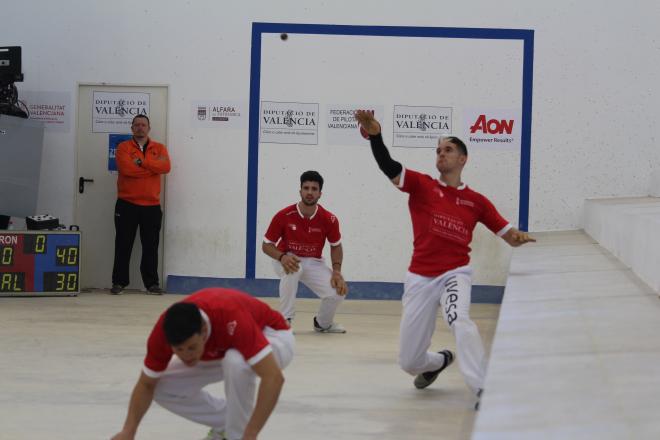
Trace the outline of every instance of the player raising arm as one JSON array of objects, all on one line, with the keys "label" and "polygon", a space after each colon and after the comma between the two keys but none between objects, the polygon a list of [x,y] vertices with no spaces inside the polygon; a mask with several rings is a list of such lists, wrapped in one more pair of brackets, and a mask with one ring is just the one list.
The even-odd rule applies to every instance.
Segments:
[{"label": "player raising arm", "polygon": [[489,200],[463,183],[460,176],[468,158],[467,148],[459,138],[451,136],[439,139],[436,151],[436,167],[439,173],[438,178],[407,169],[400,163],[392,159],[383,141],[379,122],[368,111],[357,111],[355,117],[369,135],[372,152],[379,167],[398,189],[409,194],[409,209],[413,226],[414,242],[412,259],[405,279],[400,337],[399,364],[403,370],[415,376],[414,385],[420,389],[427,387],[435,380],[439,373],[453,362],[454,354],[446,349],[439,352],[428,351],[435,328],[437,312],[440,307],[443,318],[455,337],[460,368],[467,384],[474,393],[479,395],[483,386],[486,369],[486,357],[482,341],[476,326],[469,316],[471,298],[472,270],[469,264],[470,243],[476,223],[480,222],[512,246],[519,246],[536,240],[526,232],[517,230],[504,219]]}]

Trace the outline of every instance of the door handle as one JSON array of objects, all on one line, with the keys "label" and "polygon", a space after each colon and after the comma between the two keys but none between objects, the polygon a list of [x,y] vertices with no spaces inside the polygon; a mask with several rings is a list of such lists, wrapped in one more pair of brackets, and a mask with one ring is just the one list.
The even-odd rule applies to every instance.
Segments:
[{"label": "door handle", "polygon": [[91,183],[95,182],[94,181],[94,179],[87,179],[83,177],[80,177],[79,180],[79,193],[84,193],[85,184],[86,182]]}]

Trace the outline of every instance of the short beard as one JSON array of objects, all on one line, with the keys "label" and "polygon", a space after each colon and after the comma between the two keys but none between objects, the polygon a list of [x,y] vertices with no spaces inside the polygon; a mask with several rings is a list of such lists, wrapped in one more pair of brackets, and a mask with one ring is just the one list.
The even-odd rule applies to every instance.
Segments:
[{"label": "short beard", "polygon": [[437,171],[441,174],[451,171],[452,170],[447,169],[444,167],[440,166],[436,166]]},{"label": "short beard", "polygon": [[301,199],[302,203],[307,206],[313,206],[317,204],[318,200],[317,198],[314,202],[308,202],[304,199]]}]

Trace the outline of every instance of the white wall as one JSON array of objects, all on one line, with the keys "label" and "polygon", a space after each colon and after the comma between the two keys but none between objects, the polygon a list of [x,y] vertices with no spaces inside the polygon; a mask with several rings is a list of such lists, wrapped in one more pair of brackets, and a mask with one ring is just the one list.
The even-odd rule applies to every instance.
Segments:
[{"label": "white wall", "polygon": [[[257,225],[259,243],[274,213],[297,200],[298,177],[303,170],[318,169],[326,180],[321,203],[340,218],[346,256],[344,270],[346,278],[367,281],[400,281],[410,260],[412,236],[406,196],[394,188],[376,166],[368,143],[355,131],[356,142],[334,145],[328,140],[326,105],[343,105],[352,108],[383,108],[383,114],[377,114],[383,128],[383,137],[393,156],[407,167],[435,176],[435,139],[426,144],[427,148],[392,148],[393,110],[395,105],[429,105],[452,108],[452,133],[462,137],[464,125],[462,109],[466,107],[522,108],[522,42],[507,40],[455,39],[293,34],[283,43],[279,34],[266,34],[262,37],[261,86],[260,93],[262,101],[319,103],[318,145],[264,143],[260,144]],[[469,163],[464,177],[471,187],[488,192],[502,214],[516,225],[518,218],[520,151],[486,151],[470,148]],[[476,266],[477,284],[504,284],[504,278],[494,280],[485,269],[505,274],[506,269],[495,262],[508,266],[508,250],[499,245],[501,240],[491,234],[478,234],[473,242],[474,257],[477,261],[484,253],[490,257],[488,264]],[[272,265],[269,258],[256,258],[256,277],[273,277]],[[461,70],[446,69],[448,58],[462,66]],[[501,79],[495,90],[484,77]],[[476,51],[484,55],[475,58]]]},{"label": "white wall", "polygon": [[[0,45],[22,45],[25,80],[18,90],[70,92],[74,104],[78,83],[169,84],[170,96],[168,138],[173,167],[167,186],[166,273],[237,278],[244,275],[247,131],[192,128],[189,115],[191,100],[209,98],[249,100],[250,34],[252,21],[372,25],[474,27],[531,29],[535,31],[530,230],[572,229],[581,227],[581,213],[585,197],[648,195],[651,173],[660,161],[655,135],[659,94],[656,79],[660,59],[658,22],[660,6],[651,0],[629,4],[607,1],[537,3],[520,0],[458,2],[424,1],[393,2],[373,1],[346,1],[174,2],[140,1],[90,2],[65,0],[58,2],[34,1],[12,2],[2,7],[3,24],[0,28]],[[65,223],[72,223],[75,173],[75,118],[68,133],[48,133],[45,143],[40,204],[43,212],[57,213]],[[291,197],[295,196],[295,177],[299,169],[291,169]],[[438,56],[438,68],[449,69],[444,58]],[[365,172],[365,178],[379,178],[373,169]],[[368,279],[365,273],[354,273],[353,279]],[[401,266],[384,268],[401,274]],[[401,202],[395,209],[405,210],[405,199]]]}]

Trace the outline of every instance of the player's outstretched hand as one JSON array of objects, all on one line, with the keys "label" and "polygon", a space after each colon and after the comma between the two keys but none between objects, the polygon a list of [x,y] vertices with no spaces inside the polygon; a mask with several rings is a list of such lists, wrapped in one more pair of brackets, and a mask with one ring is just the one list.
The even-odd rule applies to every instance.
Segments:
[{"label": "player's outstretched hand", "polygon": [[284,270],[286,274],[294,273],[298,271],[300,267],[299,268],[300,259],[296,256],[291,254],[287,254],[282,257],[280,261]]},{"label": "player's outstretched hand", "polygon": [[513,246],[519,246],[526,243],[531,242],[537,242],[535,241],[537,240],[526,232],[517,230],[512,233],[512,236]]},{"label": "player's outstretched hand", "polygon": [[345,296],[348,292],[348,288],[347,284],[340,273],[334,270],[331,279],[331,286],[336,290],[338,295]]},{"label": "player's outstretched hand", "polygon": [[125,433],[122,431],[115,435],[116,436],[111,437],[111,440],[134,440],[134,436],[127,433]]},{"label": "player's outstretched hand", "polygon": [[363,110],[357,110],[355,113],[355,118],[358,122],[365,130],[369,135],[376,135],[381,133],[381,127],[378,121],[376,120],[371,112]]},{"label": "player's outstretched hand", "polygon": [[521,231],[515,228],[510,228],[502,237],[509,245],[513,247],[517,247],[529,242],[536,242],[536,239],[527,233],[528,232]]}]

